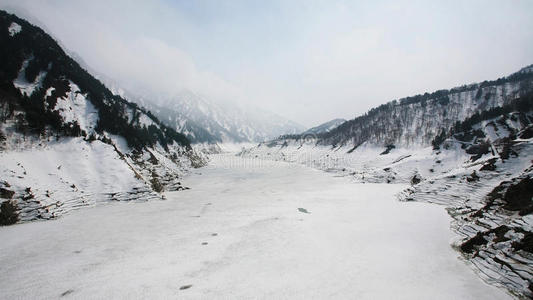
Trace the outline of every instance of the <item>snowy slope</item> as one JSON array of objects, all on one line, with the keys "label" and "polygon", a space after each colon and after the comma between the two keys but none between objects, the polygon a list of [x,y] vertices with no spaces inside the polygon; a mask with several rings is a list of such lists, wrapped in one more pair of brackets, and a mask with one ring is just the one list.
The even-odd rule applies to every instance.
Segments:
[{"label": "snowy slope", "polygon": [[302,134],[320,134],[328,132],[332,130],[347,121],[344,119],[340,118],[338,119],[334,119],[317,126],[311,128],[303,132]]},{"label": "snowy slope", "polygon": [[454,219],[451,227],[460,235],[453,243],[473,265],[487,282],[504,287],[513,293],[525,297],[533,297],[533,248],[532,244],[533,228],[533,164],[533,94],[529,93],[498,108],[474,112],[472,116],[444,131],[441,138],[433,138],[434,144],[430,146],[423,142],[413,145],[394,146],[383,142],[366,141],[356,147],[352,144],[338,145],[325,145],[318,139],[303,138],[299,136],[278,139],[241,151],[240,156],[258,160],[272,160],[299,163],[350,178],[355,182],[386,183],[402,183],[412,185],[397,195],[400,200],[429,202],[443,205]]},{"label": "snowy slope", "polygon": [[371,110],[362,116],[348,121],[329,132],[321,135],[318,142],[325,145],[352,145],[356,147],[366,142],[381,146],[392,145],[400,147],[416,147],[430,145],[434,137],[444,130],[480,111],[488,110],[495,107],[500,107],[533,90],[533,74],[528,67],[507,77],[492,81],[487,81],[477,84],[472,84],[454,88],[449,90],[441,90],[433,93],[404,98],[387,103]]},{"label": "snowy slope", "polygon": [[191,169],[206,164],[206,158],[192,149],[186,137],[165,126],[156,118],[134,104],[114,95],[69,57],[61,49],[45,32],[12,15],[0,11],[0,27],[7,29],[0,32],[0,40],[3,46],[1,56],[4,64],[0,66],[0,168],[0,224],[4,225],[18,221],[53,218],[77,208],[112,200],[138,200],[161,199],[160,191],[184,189],[179,179]]}]

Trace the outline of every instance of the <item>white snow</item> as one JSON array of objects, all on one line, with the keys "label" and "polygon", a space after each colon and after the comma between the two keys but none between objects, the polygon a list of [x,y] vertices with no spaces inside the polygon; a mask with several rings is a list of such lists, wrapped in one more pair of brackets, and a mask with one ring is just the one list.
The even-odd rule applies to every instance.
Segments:
[{"label": "white snow", "polygon": [[[38,202],[40,207],[48,207],[49,212],[59,215],[81,206],[92,205],[104,199],[103,193],[115,193],[131,191],[133,187],[142,188],[144,183],[135,178],[135,174],[118,156],[112,146],[96,141],[92,143],[87,143],[81,138],[70,138],[55,142],[49,142],[45,148],[38,147],[16,151],[0,152],[0,177],[8,182],[13,190],[21,190],[30,187]],[[24,211],[20,219],[31,219],[31,215],[26,216],[26,214],[35,214],[35,211]]]},{"label": "white snow", "polygon": [[[24,298],[57,298],[64,294],[77,298],[243,298],[306,299],[310,298],[387,299],[504,299],[509,297],[505,292],[482,282],[449,245],[454,236],[449,229],[450,218],[442,207],[415,202],[403,203],[395,201],[394,194],[403,189],[405,185],[353,184],[346,178],[292,164],[238,158],[227,155],[213,156],[212,165],[187,178],[184,183],[192,190],[167,194],[168,201],[156,201],[141,203],[117,203],[77,211],[54,221],[29,223],[0,228],[0,289],[5,299]],[[299,212],[300,207],[311,213]],[[186,290],[179,287],[193,285]]]},{"label": "white snow", "polygon": [[47,73],[46,71],[41,71],[37,76],[34,82],[27,82],[25,75],[25,70],[30,62],[33,58],[33,56],[28,59],[24,61],[19,72],[17,78],[13,82],[14,86],[20,90],[23,95],[30,96],[32,95],[34,91],[42,86],[42,82],[44,79]]},{"label": "white snow", "polygon": [[19,33],[20,32],[22,28],[18,23],[12,22],[8,28],[9,34],[12,37]]},{"label": "white snow", "polygon": [[148,115],[143,113],[139,117],[139,124],[144,127],[148,127],[152,125],[157,126],[155,127],[159,128],[159,125],[156,124]]},{"label": "white snow", "polygon": [[[94,133],[98,120],[98,112],[91,102],[87,99],[85,94],[82,94],[78,86],[72,82],[69,83],[70,88],[70,92],[68,92],[66,97],[58,98],[54,110],[59,112],[62,117],[64,122],[72,122],[76,121],[82,130],[83,130],[88,134]],[[51,88],[46,93],[47,96],[52,93]]]}]

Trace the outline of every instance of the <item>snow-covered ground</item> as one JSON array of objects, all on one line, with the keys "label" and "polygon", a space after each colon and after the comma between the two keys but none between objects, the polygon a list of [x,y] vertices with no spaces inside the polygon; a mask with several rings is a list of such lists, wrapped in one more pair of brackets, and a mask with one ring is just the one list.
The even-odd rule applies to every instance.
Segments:
[{"label": "snow-covered ground", "polygon": [[449,245],[454,236],[450,229],[450,218],[442,207],[423,203],[396,201],[394,195],[406,186],[393,184],[353,184],[349,179],[295,164],[239,158],[229,155],[214,155],[210,165],[185,178],[184,182],[191,190],[167,193],[167,200],[138,203],[116,203],[79,210],[53,221],[25,223],[0,228],[0,298],[56,298],[62,296],[76,298],[278,298],[423,299],[504,299],[509,297],[504,291],[484,283]]}]

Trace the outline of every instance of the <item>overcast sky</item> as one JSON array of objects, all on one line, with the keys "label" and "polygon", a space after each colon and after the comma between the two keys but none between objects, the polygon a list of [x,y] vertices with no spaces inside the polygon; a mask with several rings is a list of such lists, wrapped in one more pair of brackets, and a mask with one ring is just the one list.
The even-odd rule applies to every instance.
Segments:
[{"label": "overcast sky", "polygon": [[533,1],[318,1],[248,1],[154,0],[150,1],[116,0],[0,0],[0,7],[38,22],[70,51],[77,53],[94,70],[113,79],[126,88],[148,90],[166,95],[187,89],[218,99],[231,99],[254,104],[310,127],[337,117],[352,118],[365,112],[370,108],[394,99],[419,93],[505,76],[533,62]]}]

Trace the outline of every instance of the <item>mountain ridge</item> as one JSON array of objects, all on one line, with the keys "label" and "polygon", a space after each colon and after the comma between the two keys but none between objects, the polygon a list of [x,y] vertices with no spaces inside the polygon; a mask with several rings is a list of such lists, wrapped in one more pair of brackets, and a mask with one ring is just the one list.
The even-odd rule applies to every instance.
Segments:
[{"label": "mountain ridge", "polygon": [[139,106],[111,93],[107,88],[67,55],[60,45],[41,29],[11,14],[0,10],[0,59],[3,63],[0,69],[0,175],[2,179],[0,183],[2,206],[11,205],[16,218],[1,219],[0,223],[54,218],[73,209],[113,200],[118,201],[143,201],[161,198],[160,191],[184,189],[179,179],[191,169],[206,164],[206,158],[194,151],[186,137],[161,123],[154,115]]},{"label": "mountain ridge", "polygon": [[194,143],[241,143],[260,142],[286,134],[298,133],[304,131],[304,127],[277,114],[248,105],[243,105],[227,101],[221,102],[215,101],[192,91],[184,90],[171,96],[164,96],[154,97],[150,95],[138,95],[119,87],[111,79],[105,80],[115,94],[120,95],[148,109],[168,126],[184,134]]}]

